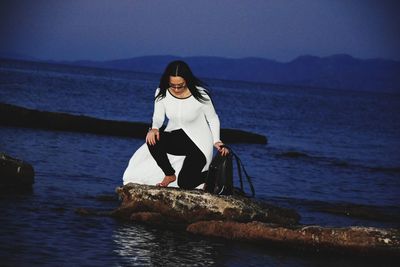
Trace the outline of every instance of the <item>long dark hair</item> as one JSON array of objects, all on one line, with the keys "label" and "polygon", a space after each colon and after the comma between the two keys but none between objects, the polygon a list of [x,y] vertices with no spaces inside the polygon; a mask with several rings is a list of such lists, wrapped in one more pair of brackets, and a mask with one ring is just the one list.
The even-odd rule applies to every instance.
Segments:
[{"label": "long dark hair", "polygon": [[181,60],[177,60],[169,63],[161,77],[159,85],[160,90],[155,99],[163,99],[166,95],[166,90],[169,88],[170,76],[178,76],[182,77],[185,81],[187,86],[191,93],[197,101],[204,102],[208,100],[203,95],[196,87],[197,86],[203,87],[205,89],[205,93],[209,95],[209,91],[206,84],[196,77],[192,72],[188,64]]}]

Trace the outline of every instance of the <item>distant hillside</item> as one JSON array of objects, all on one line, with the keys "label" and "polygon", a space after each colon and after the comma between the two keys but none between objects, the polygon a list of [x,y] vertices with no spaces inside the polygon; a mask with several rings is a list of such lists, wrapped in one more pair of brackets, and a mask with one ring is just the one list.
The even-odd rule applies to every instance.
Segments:
[{"label": "distant hillside", "polygon": [[30,56],[28,55],[23,54],[14,52],[10,52],[0,51],[0,58],[11,59],[19,60],[30,61],[36,61],[39,59]]},{"label": "distant hillside", "polygon": [[128,70],[144,72],[158,73],[162,73],[167,63],[176,59],[181,59],[187,62],[192,68],[195,74],[202,77],[231,80],[237,80],[278,84],[307,86],[329,88],[389,92],[400,92],[400,62],[396,61],[380,59],[366,59],[368,60],[357,59],[345,54],[340,54],[327,57],[301,56],[289,62],[285,63],[275,61],[261,58],[246,58],[236,59],[217,57],[187,57],[165,56],[149,56],[99,62],[91,61],[79,61],[69,62],[78,65]]},{"label": "distant hillside", "polygon": [[239,59],[216,57],[179,57],[168,55],[138,57],[134,58],[105,61],[45,61],[49,63],[53,63],[91,67],[134,71],[161,74],[170,61],[178,59],[186,61],[191,67],[196,75],[203,78],[210,78],[226,80],[236,80],[274,84],[315,87],[326,88],[400,93],[400,61],[380,59],[357,59],[345,54],[339,54],[327,57],[301,56],[289,62],[284,63],[262,58],[243,58]]}]

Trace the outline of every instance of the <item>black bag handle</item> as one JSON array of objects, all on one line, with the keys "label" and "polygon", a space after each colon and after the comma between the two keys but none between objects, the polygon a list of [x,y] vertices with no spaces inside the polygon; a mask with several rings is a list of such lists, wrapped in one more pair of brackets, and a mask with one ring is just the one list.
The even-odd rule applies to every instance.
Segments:
[{"label": "black bag handle", "polygon": [[238,171],[238,173],[240,181],[240,186],[243,193],[244,191],[243,180],[242,175],[242,171],[241,171],[243,168],[243,171],[250,186],[251,192],[252,190],[252,196],[250,197],[254,197],[255,195],[255,190],[250,177],[245,169],[245,168],[242,162],[236,153],[233,152],[232,148],[229,147],[225,145],[220,146],[223,147],[227,147],[225,148],[229,149],[229,153],[232,153],[233,156],[236,160]]}]

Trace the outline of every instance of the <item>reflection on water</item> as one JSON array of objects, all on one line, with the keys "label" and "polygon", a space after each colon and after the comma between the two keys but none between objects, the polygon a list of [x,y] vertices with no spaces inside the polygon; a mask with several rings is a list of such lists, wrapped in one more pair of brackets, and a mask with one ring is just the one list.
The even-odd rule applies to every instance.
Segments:
[{"label": "reflection on water", "polygon": [[149,244],[154,244],[151,241],[155,239],[155,237],[151,232],[143,230],[143,228],[139,227],[126,227],[119,227],[114,233],[112,238],[116,245],[114,252],[123,257],[125,262],[133,263],[137,265],[148,265],[151,261],[151,245],[149,248]]},{"label": "reflection on water", "polygon": [[270,244],[256,243],[251,243],[198,236],[181,231],[161,229],[156,229],[149,226],[133,223],[125,223],[117,226],[113,232],[112,237],[114,244],[114,252],[118,259],[119,266],[239,266],[297,266],[295,267],[324,266],[333,267],[340,266],[344,267],[363,266],[367,267],[378,266],[396,266],[394,262],[389,259],[369,258],[361,257],[354,255],[343,255],[327,254],[316,251],[310,251],[304,250],[300,247],[293,249],[278,247]]},{"label": "reflection on water", "polygon": [[123,262],[139,266],[149,265],[162,266],[184,265],[197,266],[210,266],[216,264],[218,256],[216,248],[222,247],[222,243],[208,241],[204,239],[190,235],[181,231],[152,229],[143,225],[131,224],[125,224],[115,230],[112,237],[116,247],[114,251],[123,258]]}]

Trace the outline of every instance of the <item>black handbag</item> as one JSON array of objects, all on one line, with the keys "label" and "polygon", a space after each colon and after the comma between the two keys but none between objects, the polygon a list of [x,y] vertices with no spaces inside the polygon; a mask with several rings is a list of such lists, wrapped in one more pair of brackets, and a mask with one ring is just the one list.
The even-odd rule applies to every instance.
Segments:
[{"label": "black handbag", "polygon": [[[226,156],[222,156],[219,152],[215,155],[209,167],[208,174],[206,180],[205,187],[205,191],[213,194],[222,195],[242,195],[246,196],[244,190],[242,174],[242,169],[246,177],[252,192],[252,197],[256,196],[255,195],[255,191],[250,177],[247,173],[245,169],[243,164],[238,156],[234,153],[232,149],[226,146],[222,146],[228,148],[230,152]],[[237,164],[238,174],[240,182],[240,188],[234,187],[233,178],[233,158],[235,158]]]}]

